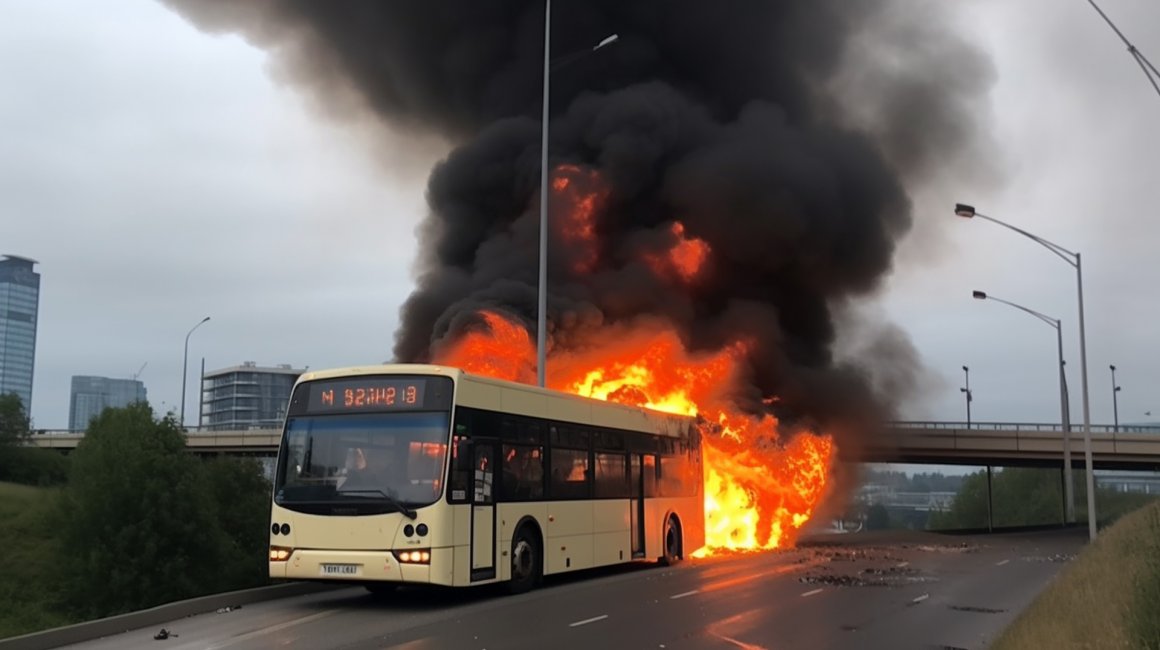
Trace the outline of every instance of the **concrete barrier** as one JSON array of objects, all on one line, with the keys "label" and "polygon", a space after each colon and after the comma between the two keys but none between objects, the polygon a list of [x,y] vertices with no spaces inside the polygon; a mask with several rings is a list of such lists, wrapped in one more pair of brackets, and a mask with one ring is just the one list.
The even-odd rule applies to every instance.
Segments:
[{"label": "concrete barrier", "polygon": [[83,642],[166,623],[178,619],[215,611],[222,608],[311,594],[350,586],[303,582],[293,582],[205,596],[166,604],[148,609],[4,639],[0,639],[0,650],[46,650]]}]

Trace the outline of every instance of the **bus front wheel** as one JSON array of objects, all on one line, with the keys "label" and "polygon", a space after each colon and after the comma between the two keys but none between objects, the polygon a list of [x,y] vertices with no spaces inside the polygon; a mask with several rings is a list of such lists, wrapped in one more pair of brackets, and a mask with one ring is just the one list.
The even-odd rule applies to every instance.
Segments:
[{"label": "bus front wheel", "polygon": [[538,583],[542,569],[542,564],[539,542],[527,526],[521,526],[512,541],[511,558],[511,575],[509,585],[509,591],[514,594],[529,591]]},{"label": "bus front wheel", "polygon": [[666,521],[664,531],[663,541],[664,545],[664,554],[661,558],[661,563],[667,566],[671,566],[680,561],[682,554],[682,538],[680,526],[678,522],[674,516],[669,516]]}]

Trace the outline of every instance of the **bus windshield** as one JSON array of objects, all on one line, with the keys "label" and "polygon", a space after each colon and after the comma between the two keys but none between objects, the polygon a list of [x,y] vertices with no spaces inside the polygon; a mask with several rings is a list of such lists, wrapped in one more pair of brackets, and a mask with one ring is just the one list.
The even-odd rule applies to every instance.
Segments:
[{"label": "bus windshield", "polygon": [[334,512],[369,514],[396,511],[408,512],[411,507],[421,507],[436,502],[441,495],[443,470],[449,436],[449,414],[445,412],[396,412],[352,415],[329,415],[294,417],[288,419],[282,445],[275,485],[275,503],[291,509],[322,514]]}]

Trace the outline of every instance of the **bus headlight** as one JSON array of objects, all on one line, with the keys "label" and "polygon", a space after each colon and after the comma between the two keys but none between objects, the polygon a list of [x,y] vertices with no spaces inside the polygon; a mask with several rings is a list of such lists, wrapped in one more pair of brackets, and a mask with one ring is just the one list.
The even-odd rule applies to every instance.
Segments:
[{"label": "bus headlight", "polygon": [[269,560],[273,562],[282,562],[287,561],[294,549],[284,547],[270,546],[269,549]]},{"label": "bus headlight", "polygon": [[394,553],[399,562],[403,564],[430,564],[430,550],[412,550],[410,551],[395,551]]}]

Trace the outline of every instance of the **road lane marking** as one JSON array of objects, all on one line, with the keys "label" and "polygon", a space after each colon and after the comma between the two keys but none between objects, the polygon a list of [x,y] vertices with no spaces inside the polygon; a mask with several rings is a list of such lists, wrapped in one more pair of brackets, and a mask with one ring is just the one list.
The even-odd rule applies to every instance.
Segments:
[{"label": "road lane marking", "polygon": [[896,568],[904,568],[908,566],[910,562],[906,561],[902,561],[896,565]]},{"label": "road lane marking", "polygon": [[922,595],[917,597],[912,600],[912,603],[918,603],[923,601],[929,598],[929,594],[924,594]]},{"label": "road lane marking", "polygon": [[700,590],[694,590],[670,596],[670,599],[678,599],[697,594]]},{"label": "road lane marking", "polygon": [[280,631],[295,626],[316,621],[323,618],[339,613],[341,610],[327,610],[303,617],[272,625],[233,637],[226,641],[214,643],[206,646],[207,650],[221,650],[258,637]]},{"label": "road lane marking", "polygon": [[590,618],[575,622],[569,624],[570,627],[576,627],[585,625],[609,618],[607,614]]},{"label": "road lane marking", "polygon": [[996,566],[1002,566],[1006,564],[1010,561],[1009,559],[1005,559],[996,563]]},{"label": "road lane marking", "polygon": [[800,597],[808,597],[822,592],[823,590],[822,588],[818,588],[813,590],[802,593]]}]

